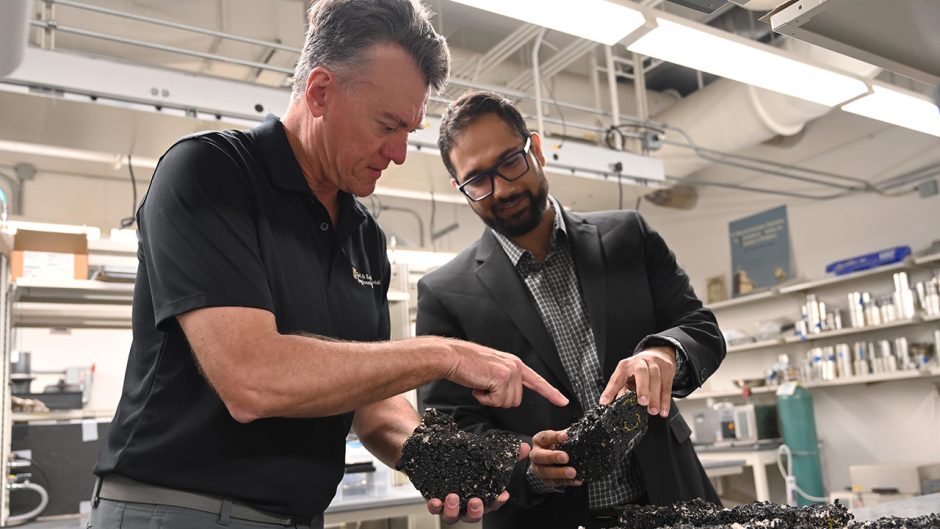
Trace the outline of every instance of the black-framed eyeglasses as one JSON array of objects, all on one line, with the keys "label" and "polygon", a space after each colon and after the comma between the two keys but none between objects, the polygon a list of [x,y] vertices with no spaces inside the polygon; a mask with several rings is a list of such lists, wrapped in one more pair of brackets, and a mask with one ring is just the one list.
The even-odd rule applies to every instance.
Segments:
[{"label": "black-framed eyeglasses", "polygon": [[507,181],[513,181],[525,175],[529,169],[529,152],[531,145],[531,136],[528,136],[523,148],[508,155],[499,162],[490,168],[478,173],[456,187],[472,201],[480,201],[491,195],[494,189],[494,178],[498,176]]}]

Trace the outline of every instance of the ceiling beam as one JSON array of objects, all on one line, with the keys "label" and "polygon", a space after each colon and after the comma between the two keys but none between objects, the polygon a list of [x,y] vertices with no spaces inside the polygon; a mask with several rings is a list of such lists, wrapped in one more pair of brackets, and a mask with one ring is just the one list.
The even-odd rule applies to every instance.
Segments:
[{"label": "ceiling beam", "polygon": [[475,81],[483,74],[487,72],[504,61],[538,34],[540,27],[532,24],[522,24],[489,50],[475,60],[469,60],[454,68],[452,72],[453,76]]},{"label": "ceiling beam", "polygon": [[[575,39],[542,64],[540,73],[541,80],[549,79],[560,72],[592,50],[597,46],[597,43],[582,39]],[[534,80],[531,71],[526,71],[521,73],[508,84],[509,87],[518,90],[529,90],[534,84]]]}]

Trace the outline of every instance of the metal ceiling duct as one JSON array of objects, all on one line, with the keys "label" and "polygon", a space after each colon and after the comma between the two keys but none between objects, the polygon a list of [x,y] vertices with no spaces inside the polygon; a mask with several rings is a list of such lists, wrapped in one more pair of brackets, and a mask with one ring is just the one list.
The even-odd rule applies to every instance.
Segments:
[{"label": "metal ceiling duct", "polygon": [[[717,151],[733,153],[778,136],[789,136],[799,133],[808,122],[828,113],[831,108],[726,79],[718,79],[655,116],[654,120],[682,130],[697,146]],[[876,67],[791,38],[784,42],[785,49],[802,57],[868,78],[874,77],[880,70]],[[713,163],[699,157],[690,149],[666,144],[656,155],[665,162],[667,175],[675,177],[687,176]],[[674,132],[667,132],[667,138],[681,142],[686,140]]]},{"label": "metal ceiling duct", "polygon": [[23,54],[27,41],[27,35],[29,12],[29,0],[5,0],[0,3],[0,76],[4,76],[15,70],[22,60]]}]

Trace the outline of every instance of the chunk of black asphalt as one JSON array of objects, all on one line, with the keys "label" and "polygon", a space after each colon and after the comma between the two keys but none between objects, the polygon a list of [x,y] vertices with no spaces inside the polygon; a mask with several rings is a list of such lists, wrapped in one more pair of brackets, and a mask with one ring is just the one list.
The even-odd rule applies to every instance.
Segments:
[{"label": "chunk of black asphalt", "polygon": [[930,514],[909,518],[905,518],[889,516],[866,522],[856,522],[849,526],[853,529],[935,529],[940,528],[940,513],[932,513]]},{"label": "chunk of black asphalt", "polygon": [[627,393],[608,405],[600,405],[590,410],[568,429],[568,439],[556,448],[569,454],[569,465],[575,469],[579,480],[589,481],[601,478],[610,473],[624,457],[636,447],[647,431],[648,415],[646,407],[640,406],[635,393]]},{"label": "chunk of black asphalt", "polygon": [[619,522],[623,528],[638,529],[779,529],[835,529],[857,526],[851,523],[852,516],[843,505],[838,502],[801,507],[774,504],[769,502],[756,502],[726,509],[699,499],[686,502],[679,502],[666,506],[644,505],[629,505],[624,509]]},{"label": "chunk of black asphalt", "polygon": [[408,475],[414,485],[426,499],[438,498],[443,501],[448,493],[459,494],[461,512],[466,510],[468,500],[472,497],[479,497],[486,506],[493,502],[508,485],[519,454],[520,442],[517,436],[509,432],[491,430],[479,435],[459,430],[451,416],[437,410],[426,410],[421,423],[404,444],[402,457],[398,467]]}]

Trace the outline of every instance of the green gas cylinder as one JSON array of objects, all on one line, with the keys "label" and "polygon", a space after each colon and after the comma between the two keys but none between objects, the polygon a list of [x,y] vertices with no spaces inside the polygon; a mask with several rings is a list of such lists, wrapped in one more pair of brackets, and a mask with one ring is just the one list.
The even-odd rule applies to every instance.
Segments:
[{"label": "green gas cylinder", "polygon": [[[784,441],[792,452],[792,473],[800,490],[810,496],[823,497],[824,493],[821,464],[814,415],[812,397],[809,391],[797,383],[790,382],[781,386],[777,393],[778,413]],[[800,506],[810,505],[815,503],[797,492],[797,501]]]}]

